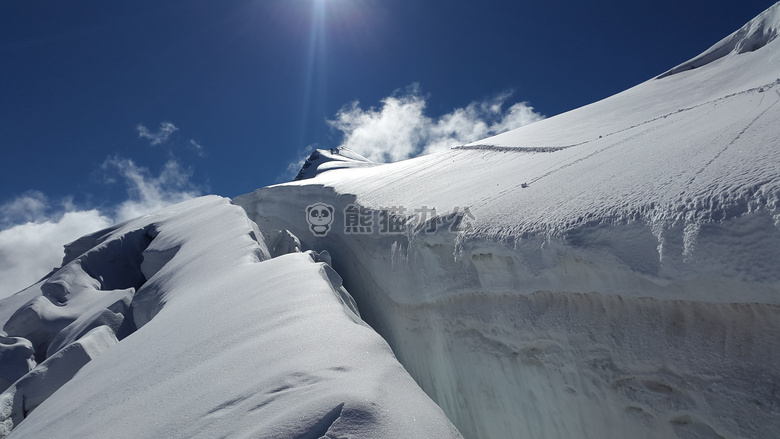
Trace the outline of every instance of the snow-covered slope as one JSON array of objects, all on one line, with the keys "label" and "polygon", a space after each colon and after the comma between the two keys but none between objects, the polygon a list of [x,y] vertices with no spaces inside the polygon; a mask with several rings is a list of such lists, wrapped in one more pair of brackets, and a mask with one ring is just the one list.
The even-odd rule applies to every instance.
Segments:
[{"label": "snow-covered slope", "polygon": [[[272,258],[259,232],[242,210],[220,197],[206,196],[86,237],[70,245],[64,266],[46,280],[6,300],[28,300],[12,315],[3,315],[4,330],[17,339],[4,338],[0,356],[4,373],[13,365],[18,374],[43,361],[0,395],[0,438],[11,432],[13,438],[228,437],[301,438],[338,437],[460,437],[454,427],[398,363],[386,343],[362,321],[339,276],[327,265],[327,254],[293,252]],[[2,300],[0,310],[14,309]]]},{"label": "snow-covered slope", "polygon": [[[366,319],[388,341],[403,364],[468,438],[653,438],[780,437],[780,65],[780,43],[776,38],[780,5],[776,5],[700,57],[625,92],[583,108],[453,150],[396,163],[357,169],[326,170],[309,179],[263,189],[235,199],[270,237],[283,228],[298,236],[304,248],[327,250]],[[327,234],[309,227],[307,206],[332,206]],[[395,231],[385,229],[400,217],[407,223]]]}]

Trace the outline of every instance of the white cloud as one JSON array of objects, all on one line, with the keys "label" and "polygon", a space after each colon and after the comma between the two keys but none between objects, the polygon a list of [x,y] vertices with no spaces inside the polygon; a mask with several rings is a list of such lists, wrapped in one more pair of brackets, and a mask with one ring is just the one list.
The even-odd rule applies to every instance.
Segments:
[{"label": "white cloud", "polygon": [[201,157],[205,156],[205,150],[203,146],[200,143],[193,139],[189,139],[189,148],[195,152],[199,157]]},{"label": "white cloud", "polygon": [[340,146],[349,148],[375,162],[396,161],[410,157],[418,153],[431,120],[424,115],[425,99],[415,92],[400,96],[391,96],[383,99],[381,108],[361,109],[357,100],[342,108],[337,114],[336,119],[327,122],[344,133],[344,139]]},{"label": "white cloud", "polygon": [[150,132],[143,124],[138,124],[136,128],[139,134],[139,138],[144,138],[150,141],[150,145],[159,145],[167,142],[170,137],[178,128],[174,126],[174,124],[170,122],[162,122],[160,125],[160,129],[155,133]]},{"label": "white cloud", "polygon": [[0,229],[16,224],[19,224],[33,221],[44,216],[48,208],[48,200],[43,193],[36,191],[30,191],[15,199],[0,206]]},{"label": "white cloud", "polygon": [[407,89],[405,93],[398,93],[383,99],[380,108],[361,109],[357,101],[342,108],[333,120],[327,121],[331,126],[343,132],[343,141],[339,146],[348,148],[376,162],[395,161],[443,150],[484,138],[540,120],[544,118],[525,102],[520,102],[504,108],[511,92],[480,102],[474,102],[463,108],[458,108],[437,118],[425,116],[426,98],[420,94],[418,87],[414,86]]},{"label": "white cloud", "polygon": [[170,205],[198,196],[199,192],[195,186],[190,183],[191,172],[182,168],[180,164],[173,160],[168,161],[158,177],[153,177],[147,169],[136,165],[132,160],[120,158],[110,158],[103,163],[102,168],[108,173],[117,173],[123,177],[128,187],[128,199],[116,207],[114,217],[117,222],[128,220],[163,208]]},{"label": "white cloud", "polygon": [[119,177],[106,181],[113,182],[120,180],[127,186],[127,199],[114,207],[100,210],[79,208],[69,199],[53,202],[40,192],[29,192],[0,206],[0,298],[6,297],[34,283],[61,263],[64,245],[84,235],[132,218],[155,211],[167,206],[200,195],[197,189],[190,181],[190,173],[173,160],[168,162],[158,176],[152,175],[148,169],[138,166],[130,159],[110,158],[102,166],[103,171]]},{"label": "white cloud", "polygon": [[63,246],[86,234],[110,226],[113,221],[96,210],[65,212],[59,219],[52,219],[41,222],[30,222],[13,226],[0,232],[0,298],[6,297],[32,284],[56,267],[60,265],[63,255]]}]

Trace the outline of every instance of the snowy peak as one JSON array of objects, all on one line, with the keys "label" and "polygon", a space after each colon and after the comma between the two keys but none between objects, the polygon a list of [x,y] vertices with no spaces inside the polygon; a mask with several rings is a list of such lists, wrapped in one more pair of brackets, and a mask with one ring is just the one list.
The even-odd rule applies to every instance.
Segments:
[{"label": "snowy peak", "polygon": [[321,173],[329,170],[370,166],[376,165],[375,163],[351,150],[343,147],[341,148],[333,148],[328,150],[316,149],[304,163],[295,180],[302,180],[312,178]]},{"label": "snowy peak", "polygon": [[758,50],[775,40],[778,35],[778,29],[780,29],[780,2],[778,2],[732,34],[722,40],[700,55],[672,69],[657,77],[659,79],[702,67],[726,56],[732,54],[741,54]]},{"label": "snowy peak", "polygon": [[[695,113],[703,115],[711,108],[721,108],[724,101],[741,102],[741,109],[722,113],[723,123],[731,125],[737,117],[747,117],[750,122],[751,100],[776,87],[780,76],[780,43],[775,42],[780,26],[780,2],[760,14],[737,31],[725,38],[697,57],[672,69],[660,76],[600,101],[544,120],[466,145],[467,149],[484,149],[489,147],[507,152],[554,152],[559,156],[565,149],[570,153],[591,151],[595,148],[605,151],[622,139],[630,142],[625,145],[645,144],[659,152],[658,148],[668,148],[670,152],[682,155],[685,160],[690,143],[678,135],[680,128],[677,123],[667,124],[672,120],[682,122]],[[718,124],[713,124],[712,140],[719,139]],[[691,129],[688,133],[694,134],[697,130]],[[664,132],[668,137],[662,139]]]}]

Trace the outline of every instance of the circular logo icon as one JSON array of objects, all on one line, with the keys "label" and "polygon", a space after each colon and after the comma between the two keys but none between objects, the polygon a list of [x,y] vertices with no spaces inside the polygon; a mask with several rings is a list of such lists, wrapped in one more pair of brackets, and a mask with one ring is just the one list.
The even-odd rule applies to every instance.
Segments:
[{"label": "circular logo icon", "polygon": [[325,236],[328,232],[334,219],[334,210],[333,206],[322,203],[317,203],[309,206],[306,209],[306,218],[311,231],[318,236]]}]

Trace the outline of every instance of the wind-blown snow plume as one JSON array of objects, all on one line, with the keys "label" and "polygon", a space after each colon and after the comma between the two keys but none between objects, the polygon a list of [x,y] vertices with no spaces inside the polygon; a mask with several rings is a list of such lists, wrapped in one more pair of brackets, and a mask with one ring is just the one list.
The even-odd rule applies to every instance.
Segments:
[{"label": "wind-blown snow plume", "polygon": [[543,116],[536,112],[526,102],[518,102],[508,107],[504,106],[512,93],[505,93],[481,102],[474,102],[463,108],[459,108],[437,118],[425,115],[426,99],[417,86],[411,86],[403,93],[397,93],[383,99],[379,108],[362,109],[357,101],[344,106],[337,114],[335,119],[327,122],[333,127],[343,132],[344,137],[340,147],[347,147],[375,162],[391,162],[439,151],[467,143],[541,120]]}]

